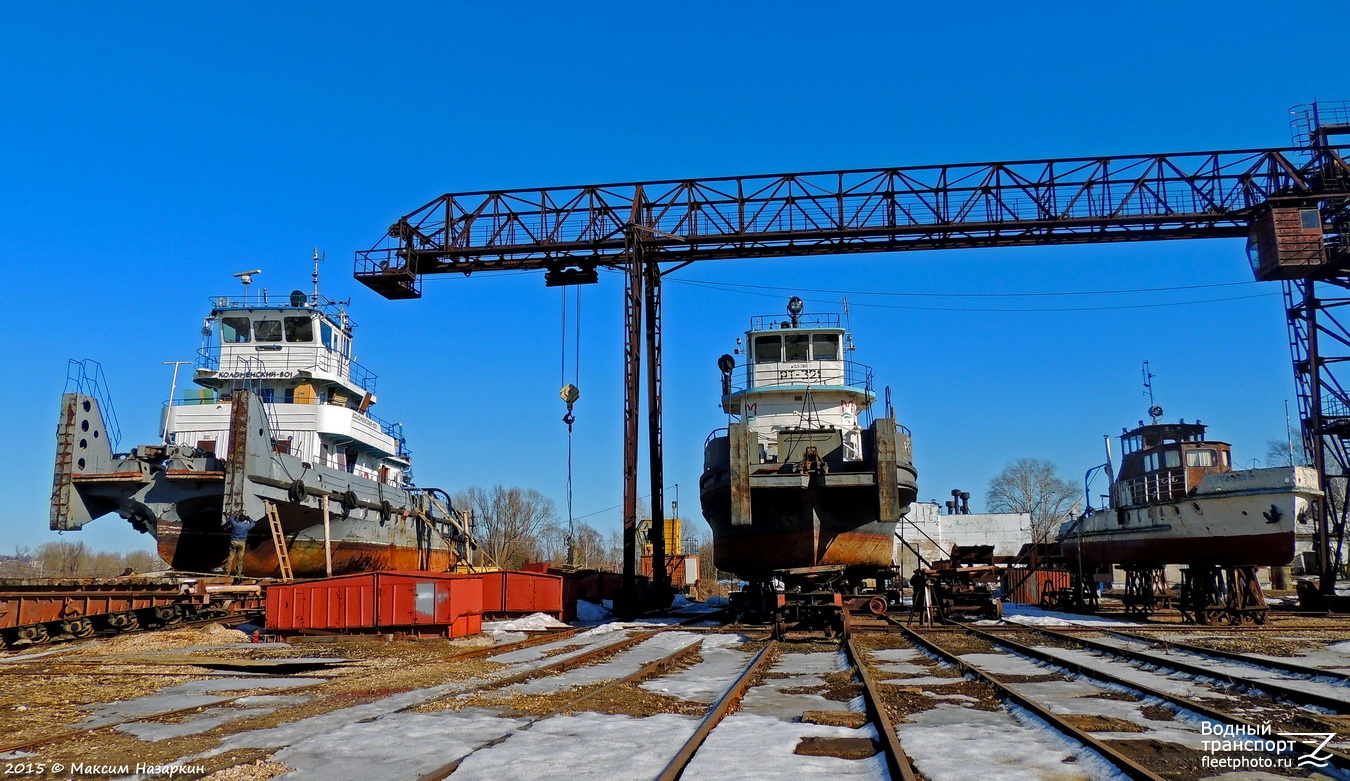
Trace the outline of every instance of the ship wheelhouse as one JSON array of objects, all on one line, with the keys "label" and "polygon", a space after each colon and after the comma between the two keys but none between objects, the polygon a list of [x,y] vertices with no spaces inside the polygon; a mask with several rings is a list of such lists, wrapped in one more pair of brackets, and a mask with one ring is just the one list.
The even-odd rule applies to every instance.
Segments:
[{"label": "ship wheelhouse", "polygon": [[1148,505],[1177,502],[1192,494],[1206,475],[1232,471],[1230,444],[1205,439],[1206,426],[1198,422],[1182,423],[1154,423],[1126,431],[1121,435],[1122,457],[1120,473],[1115,483],[1114,494],[1115,507],[1121,510]]},{"label": "ship wheelhouse", "polygon": [[849,346],[847,334],[835,314],[803,316],[797,313],[789,321],[773,316],[755,316],[746,334],[745,351],[747,362],[724,375],[722,405],[725,412],[742,417],[758,439],[760,463],[791,463],[800,460],[804,446],[815,446],[823,460],[834,463],[855,462],[864,460],[861,419],[875,400],[870,367],[844,359]]},{"label": "ship wheelhouse", "polygon": [[410,459],[400,425],[387,423],[372,415],[377,377],[352,359],[352,334],[355,324],[337,304],[317,296],[311,298],[298,291],[280,302],[264,296],[244,299],[216,298],[203,326],[203,340],[193,380],[199,388],[186,391],[166,404],[164,426],[166,442],[194,447],[226,459],[231,394],[237,389],[255,392],[267,410],[275,450],[392,486],[401,486],[409,479]]}]

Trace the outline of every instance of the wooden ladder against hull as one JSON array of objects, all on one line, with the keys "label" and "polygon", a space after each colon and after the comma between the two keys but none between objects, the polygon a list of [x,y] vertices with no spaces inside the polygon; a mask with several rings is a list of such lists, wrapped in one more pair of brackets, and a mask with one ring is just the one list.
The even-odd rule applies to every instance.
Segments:
[{"label": "wooden ladder against hull", "polygon": [[272,501],[265,502],[266,514],[270,529],[273,542],[275,548],[283,582],[290,582],[294,580],[293,573],[289,560],[288,552],[276,505]]}]

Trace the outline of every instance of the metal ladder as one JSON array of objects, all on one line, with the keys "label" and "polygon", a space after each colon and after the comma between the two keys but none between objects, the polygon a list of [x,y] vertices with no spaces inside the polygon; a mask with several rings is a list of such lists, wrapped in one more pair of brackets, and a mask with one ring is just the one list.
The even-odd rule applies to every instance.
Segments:
[{"label": "metal ladder", "polygon": [[275,548],[283,582],[290,582],[294,580],[293,573],[289,560],[289,556],[276,506],[273,502],[265,501],[266,514]]}]

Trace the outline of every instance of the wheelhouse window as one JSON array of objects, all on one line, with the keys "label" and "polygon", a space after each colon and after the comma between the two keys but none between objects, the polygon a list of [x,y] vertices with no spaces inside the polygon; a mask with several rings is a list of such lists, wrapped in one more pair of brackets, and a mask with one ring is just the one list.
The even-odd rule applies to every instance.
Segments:
[{"label": "wheelhouse window", "polygon": [[1175,450],[1169,450],[1164,453],[1165,468],[1175,468],[1180,466],[1180,453]]},{"label": "wheelhouse window", "polygon": [[313,330],[311,317],[284,317],[284,323],[285,341],[290,342],[313,342]]},{"label": "wheelhouse window", "polygon": [[321,340],[324,347],[330,350],[333,349],[333,329],[329,323],[325,322],[321,322],[320,329]]},{"label": "wheelhouse window", "polygon": [[222,317],[221,322],[221,337],[222,343],[246,343],[250,341],[250,320],[245,317]]},{"label": "wheelhouse window", "polygon": [[815,360],[839,360],[839,336],[836,334],[815,334],[812,342],[813,356]]},{"label": "wheelhouse window", "polygon": [[1186,462],[1188,467],[1211,467],[1219,465],[1216,449],[1193,449],[1186,452]]},{"label": "wheelhouse window", "polygon": [[1159,462],[1158,453],[1152,453],[1145,456],[1144,461],[1145,471],[1157,471]]},{"label": "wheelhouse window", "polygon": [[259,342],[278,342],[282,341],[282,323],[278,320],[259,320],[254,322],[254,332],[255,340]]},{"label": "wheelhouse window", "polygon": [[809,355],[810,335],[806,334],[789,334],[784,337],[785,345],[785,360],[789,362],[804,362],[809,360]]},{"label": "wheelhouse window", "polygon": [[1122,438],[1122,446],[1124,453],[1129,454],[1137,451],[1141,449],[1142,443],[1140,438],[1137,434],[1133,436],[1125,437]]},{"label": "wheelhouse window", "polygon": [[777,362],[781,360],[781,337],[777,335],[771,336],[760,336],[755,338],[754,353],[756,363],[766,363]]}]

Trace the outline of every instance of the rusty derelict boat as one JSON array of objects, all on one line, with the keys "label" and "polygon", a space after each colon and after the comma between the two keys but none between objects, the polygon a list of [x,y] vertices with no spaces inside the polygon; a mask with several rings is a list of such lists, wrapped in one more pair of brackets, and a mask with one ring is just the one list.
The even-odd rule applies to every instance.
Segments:
[{"label": "rusty derelict boat", "polygon": [[892,548],[896,525],[918,493],[908,430],[896,424],[892,410],[865,425],[875,399],[871,368],[845,359],[852,342],[836,314],[804,315],[802,300],[794,296],[788,304],[788,316],[754,316],[745,338],[746,364],[738,367],[730,354],[721,357],[722,407],[732,418],[727,429],[716,430],[706,441],[700,487],[702,510],[714,534],[714,555],[717,566],[755,584],[781,580],[789,590],[813,583],[852,593],[861,582],[892,566]]},{"label": "rusty derelict boat", "polygon": [[1199,422],[1161,422],[1162,409],[1154,404],[1149,411],[1151,422],[1123,432],[1121,464],[1105,506],[1061,525],[1058,536],[1062,554],[1070,566],[1120,565],[1126,573],[1125,605],[1128,611],[1148,614],[1167,594],[1164,565],[1184,565],[1179,597],[1184,615],[1195,622],[1264,620],[1265,601],[1256,577],[1256,566],[1287,566],[1294,557],[1296,528],[1308,528],[1321,491],[1314,469],[1296,465],[1234,471],[1229,443],[1206,438],[1206,426]]},{"label": "rusty derelict boat", "polygon": [[[247,295],[252,273],[243,274],[244,298],[213,297],[193,380],[198,387],[164,405],[162,441],[115,453],[116,422],[94,362],[74,362],[61,405],[50,523],[52,530],[77,530],[96,518],[116,512],[139,531],[155,536],[160,556],[179,571],[208,572],[224,566],[230,546],[223,519],[244,515],[256,522],[247,538],[243,573],[256,578],[283,575],[281,552],[298,578],[335,573],[388,569],[446,570],[469,558],[474,547],[466,524],[442,491],[418,489],[410,481],[411,460],[400,425],[387,423],[372,415],[377,376],[352,361],[353,323],[341,306],[318,295],[317,252],[312,296],[297,290],[282,300]],[[280,528],[281,546],[274,538],[270,508]]]}]

